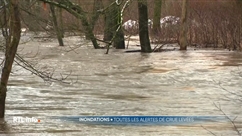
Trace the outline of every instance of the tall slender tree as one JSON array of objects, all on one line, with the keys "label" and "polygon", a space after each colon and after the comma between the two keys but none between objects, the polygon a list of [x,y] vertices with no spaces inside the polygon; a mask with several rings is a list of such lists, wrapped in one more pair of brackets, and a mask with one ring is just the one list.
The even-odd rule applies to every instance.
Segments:
[{"label": "tall slender tree", "polygon": [[21,35],[21,24],[19,11],[18,4],[19,1],[17,0],[9,0],[9,5],[10,27],[9,25],[10,32],[8,37],[7,38],[6,46],[5,51],[5,60],[1,75],[0,92],[0,118],[4,118],[5,110],[5,103],[7,88],[9,78],[11,70],[12,70],[12,66],[17,50]]},{"label": "tall slender tree", "polygon": [[64,32],[63,19],[62,12],[63,14],[62,10],[63,12],[62,8],[58,8],[58,18],[59,24],[58,22],[59,26],[58,24],[61,34],[61,37],[64,38]]},{"label": "tall slender tree", "polygon": [[188,25],[187,27],[188,21],[188,16],[187,18],[188,12],[188,0],[183,0],[182,4],[182,8],[181,21],[180,35],[179,38],[180,50],[186,50],[187,48],[188,40],[187,42],[187,37]]},{"label": "tall slender tree", "polygon": [[50,8],[52,20],[53,20],[53,24],[56,34],[59,44],[59,46],[64,46],[63,39],[62,40],[63,35],[61,30],[58,24],[57,19],[56,12],[55,11],[55,7],[54,6],[50,4]]},{"label": "tall slender tree", "polygon": [[[103,4],[102,0],[94,0],[93,3],[93,11],[92,15],[90,19],[90,25],[92,32],[94,30],[96,23],[98,20],[101,13],[101,12],[98,11],[103,9]],[[86,35],[86,39],[90,39],[91,38]],[[81,5],[81,1],[79,0],[79,5]]]},{"label": "tall slender tree", "polygon": [[154,5],[154,15],[153,20],[154,18],[153,23],[153,27],[152,31],[154,35],[157,35],[160,31],[161,29],[160,24],[161,12],[162,4],[162,0],[155,0]]},{"label": "tall slender tree", "polygon": [[[241,10],[242,4],[242,0],[237,0],[236,3],[237,1],[237,6],[239,10],[240,14],[240,16],[239,23],[240,21],[239,25],[242,26],[242,8]],[[241,38],[239,38],[238,45],[239,50],[241,51],[242,50],[241,39]],[[241,33],[242,35],[241,31],[242,33],[242,29],[240,26],[239,28],[239,35],[238,33],[239,37],[241,37],[242,36]]]},{"label": "tall slender tree", "polygon": [[120,3],[118,1],[114,2],[112,1],[114,0],[109,0],[110,7],[108,7],[105,17],[105,28],[104,39],[105,41],[109,41],[113,42],[113,46],[117,48],[115,49],[125,49],[124,34],[122,29],[120,29],[121,21],[121,14]]},{"label": "tall slender tree", "polygon": [[115,29],[114,25],[115,27],[115,20],[114,22],[115,16],[115,8],[114,1],[112,0],[108,0],[108,5],[110,6],[106,9],[104,17],[105,24],[104,25],[104,39],[102,40],[107,41],[111,41],[114,34],[115,33],[113,33]]},{"label": "tall slender tree", "polygon": [[138,0],[138,9],[139,19],[138,24],[139,22],[139,36],[141,47],[141,52],[145,52],[148,53],[152,51],[151,49],[149,36],[148,25],[148,15],[147,0]]},{"label": "tall slender tree", "polygon": [[0,1],[0,6],[2,7],[1,12],[2,10],[2,13],[0,17],[1,18],[0,21],[0,25],[3,37],[6,39],[8,36],[9,31],[8,30],[8,24],[7,26],[8,22],[7,24],[8,21],[6,21],[10,19],[7,19],[10,17],[8,16],[7,15],[7,11],[8,13],[6,6],[7,8],[7,4],[6,0],[2,1]]},{"label": "tall slender tree", "polygon": [[120,28],[122,24],[120,23],[122,23],[121,20],[122,16],[121,18],[121,13],[120,4],[122,3],[118,3],[116,0],[115,9],[116,13],[114,21],[115,23],[115,31],[114,38],[114,42],[113,44],[115,48],[116,46],[116,49],[125,49],[125,42],[123,30]]},{"label": "tall slender tree", "polygon": [[100,15],[100,14],[99,10],[103,9],[104,5],[103,7],[103,3],[102,0],[94,0],[93,3],[93,16],[92,14],[90,25],[92,29],[93,30],[98,19]]}]

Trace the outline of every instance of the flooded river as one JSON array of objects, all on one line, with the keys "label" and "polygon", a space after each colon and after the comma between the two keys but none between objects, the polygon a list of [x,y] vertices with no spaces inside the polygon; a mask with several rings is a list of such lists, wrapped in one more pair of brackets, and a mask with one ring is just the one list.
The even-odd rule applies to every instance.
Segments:
[{"label": "flooded river", "polygon": [[[186,115],[197,116],[202,115],[216,116],[225,113],[229,116],[237,117],[235,123],[239,130],[242,130],[242,99],[234,93],[242,95],[242,53],[238,52],[231,52],[224,50],[202,50],[174,51],[146,54],[138,53],[126,53],[122,50],[110,50],[110,54],[105,54],[105,50],[96,50],[87,42],[83,40],[69,37],[65,39],[66,43],[66,47],[58,47],[56,41],[38,41],[39,39],[20,44],[19,53],[27,60],[33,63],[38,69],[46,71],[53,71],[54,77],[61,78],[61,76],[69,75],[65,81],[70,84],[55,82],[45,82],[40,78],[32,74],[26,70],[16,65],[13,68],[13,72],[10,79],[6,102],[6,119],[0,123],[0,135],[49,135],[106,136],[131,136],[145,135],[155,136],[160,135],[164,136],[197,135],[212,135],[211,132],[217,135],[235,136],[238,135],[232,124],[229,120],[222,123],[212,123],[183,126],[122,126],[88,125],[58,120],[48,118],[52,116],[93,115]],[[42,121],[38,123],[31,123],[23,124],[13,123],[13,116],[36,117]],[[222,113],[214,104],[220,106]],[[138,48],[130,46],[130,48]]]}]

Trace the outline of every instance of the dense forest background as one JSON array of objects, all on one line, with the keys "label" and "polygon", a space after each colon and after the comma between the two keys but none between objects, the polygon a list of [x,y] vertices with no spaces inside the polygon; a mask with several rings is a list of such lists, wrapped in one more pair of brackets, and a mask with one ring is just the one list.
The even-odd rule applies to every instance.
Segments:
[{"label": "dense forest background", "polygon": [[[218,0],[214,1],[202,0],[195,0],[189,1],[188,10],[188,31],[187,35],[188,37],[188,41],[190,45],[198,45],[204,47],[210,47],[208,46],[218,47],[218,46],[235,50],[241,50],[241,25],[242,27],[241,18],[242,20],[241,2],[237,0]],[[50,9],[48,5],[47,5],[45,10],[42,2],[35,2],[31,0],[27,0],[20,3],[21,11],[21,17],[24,22],[22,27],[28,27],[32,31],[38,31],[46,29],[51,24],[50,13]],[[72,32],[77,31],[82,32],[83,28],[80,20],[64,10],[59,9],[57,13],[61,23],[65,32]],[[182,0],[163,0],[161,8],[161,18],[168,16],[180,17],[182,8]],[[158,36],[156,34],[155,36],[151,34],[151,38],[155,38],[157,40],[165,42],[176,42],[179,36],[179,23],[178,25],[169,27],[162,28]],[[73,0],[71,1],[81,6],[87,15],[87,16],[90,21],[95,13],[95,9],[94,4],[96,0],[82,0]],[[137,1],[131,1],[128,7],[125,9],[123,22],[130,20],[138,20],[138,14]],[[104,31],[105,14],[100,14],[95,25],[94,30],[94,35],[102,35]],[[149,19],[153,20],[155,3],[154,0],[148,0],[148,15]],[[109,0],[102,0],[101,3],[102,3],[101,7],[105,9],[110,4]]]}]

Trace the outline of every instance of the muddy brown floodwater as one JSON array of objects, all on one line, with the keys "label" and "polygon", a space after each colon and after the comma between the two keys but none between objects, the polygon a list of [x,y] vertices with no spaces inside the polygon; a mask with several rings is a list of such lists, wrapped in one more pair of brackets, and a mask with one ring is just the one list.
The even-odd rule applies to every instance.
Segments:
[{"label": "muddy brown floodwater", "polygon": [[[0,128],[0,135],[50,135],[103,136],[136,136],[140,135],[161,136],[177,136],[212,135],[209,131],[217,135],[235,136],[238,135],[230,121],[184,126],[113,126],[89,125],[73,123],[48,118],[52,116],[77,115],[192,115],[207,115],[215,116],[224,114],[213,103],[220,105],[223,112],[230,116],[237,117],[235,123],[239,130],[242,130],[242,102],[241,98],[233,93],[242,94],[242,52],[231,52],[224,50],[201,49],[184,51],[173,51],[167,52],[146,54],[138,53],[126,53],[122,50],[110,50],[110,54],[106,55],[104,50],[96,50],[86,41],[80,38],[74,37],[69,37],[65,38],[66,47],[58,47],[56,40],[28,39],[28,35],[23,37],[22,42],[18,51],[27,60],[35,64],[37,68],[47,71],[54,71],[54,77],[60,77],[60,73],[63,75],[72,74],[65,80],[71,84],[68,84],[56,82],[48,83],[15,64],[9,83],[6,102],[6,114],[5,121],[1,121]],[[14,116],[35,117],[42,121],[38,123],[29,123],[23,124],[13,123]],[[136,49],[135,45],[128,48]]]}]

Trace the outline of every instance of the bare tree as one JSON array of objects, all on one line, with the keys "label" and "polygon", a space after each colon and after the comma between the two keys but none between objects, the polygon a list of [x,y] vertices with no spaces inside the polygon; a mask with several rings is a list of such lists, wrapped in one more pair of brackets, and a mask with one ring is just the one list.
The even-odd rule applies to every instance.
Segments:
[{"label": "bare tree", "polygon": [[[119,29],[119,28],[121,24],[121,8],[120,10],[121,1],[120,4],[118,0],[115,3],[113,0],[109,0],[109,6],[106,11],[105,14],[105,26],[104,37],[104,41],[109,41],[109,42],[113,39],[113,46],[117,48],[115,49],[125,49],[124,34],[122,29]],[[114,37],[114,39],[112,38]]]},{"label": "bare tree", "polygon": [[51,15],[53,22],[53,24],[56,34],[59,44],[59,46],[64,46],[63,39],[62,40],[63,35],[61,30],[58,24],[57,19],[56,12],[55,11],[55,7],[54,6],[50,4]]},{"label": "bare tree", "polygon": [[8,28],[8,27],[7,23],[9,18],[8,19],[7,12],[7,8],[6,8],[8,3],[7,2],[6,0],[2,1],[0,1],[0,5],[1,7],[0,12],[1,14],[0,25],[3,37],[5,37],[5,39],[6,39],[9,33]]},{"label": "bare tree", "polygon": [[58,19],[59,23],[58,26],[60,27],[58,27],[61,33],[61,37],[64,38],[64,32],[63,19],[63,15],[62,17],[63,10],[60,8],[58,8]]},{"label": "bare tree", "polygon": [[103,40],[107,42],[110,41],[111,41],[112,37],[113,37],[114,27],[115,22],[114,21],[115,14],[113,14],[114,8],[114,4],[115,4],[113,0],[108,0],[108,3],[109,5],[105,11],[104,18],[105,23],[104,26],[104,38]]},{"label": "bare tree", "polygon": [[51,5],[56,6],[60,8],[64,9],[68,12],[73,15],[77,18],[81,20],[82,25],[84,28],[85,35],[91,39],[89,40],[91,40],[94,47],[96,49],[100,48],[99,44],[98,44],[96,39],[89,22],[88,21],[86,13],[84,11],[81,6],[77,5],[78,4],[73,3],[69,0],[61,0],[57,1],[51,0],[38,0],[40,1],[51,4]]},{"label": "bare tree", "polygon": [[115,31],[114,40],[114,47],[116,47],[116,49],[125,49],[125,42],[123,30],[124,29],[120,29],[121,25],[122,25],[122,21],[121,8],[120,9],[121,2],[117,1],[116,2],[114,9],[116,10],[114,10],[115,12],[113,13],[115,16],[114,20],[115,24],[115,29],[114,33]]},{"label": "bare tree", "polygon": [[141,47],[141,52],[145,52],[147,53],[152,52],[152,50],[150,44],[149,34],[148,29],[148,13],[147,0],[138,0],[138,6],[139,22],[139,35]]},{"label": "bare tree", "polygon": [[152,30],[154,35],[157,35],[161,30],[160,23],[161,15],[162,1],[163,0],[155,0],[154,5],[154,16],[153,20],[154,18],[153,23],[153,30]]},{"label": "bare tree", "polygon": [[181,23],[180,34],[179,38],[180,50],[186,50],[187,48],[187,43],[188,45],[187,38],[187,26],[188,20],[187,16],[188,0],[183,0],[182,7]]},{"label": "bare tree", "polygon": [[91,19],[91,23],[90,23],[92,30],[93,30],[97,21],[99,17],[101,12],[99,11],[102,10],[104,6],[103,7],[103,3],[102,0],[94,0],[93,3],[93,14]]},{"label": "bare tree", "polygon": [[10,13],[9,11],[10,21],[10,27],[9,25],[10,31],[9,36],[8,36],[6,44],[5,56],[5,60],[4,65],[2,71],[1,77],[0,92],[0,118],[4,118],[5,110],[5,103],[7,88],[9,78],[12,67],[17,50],[21,35],[21,24],[19,11],[18,4],[18,0],[9,0],[9,7]]}]

